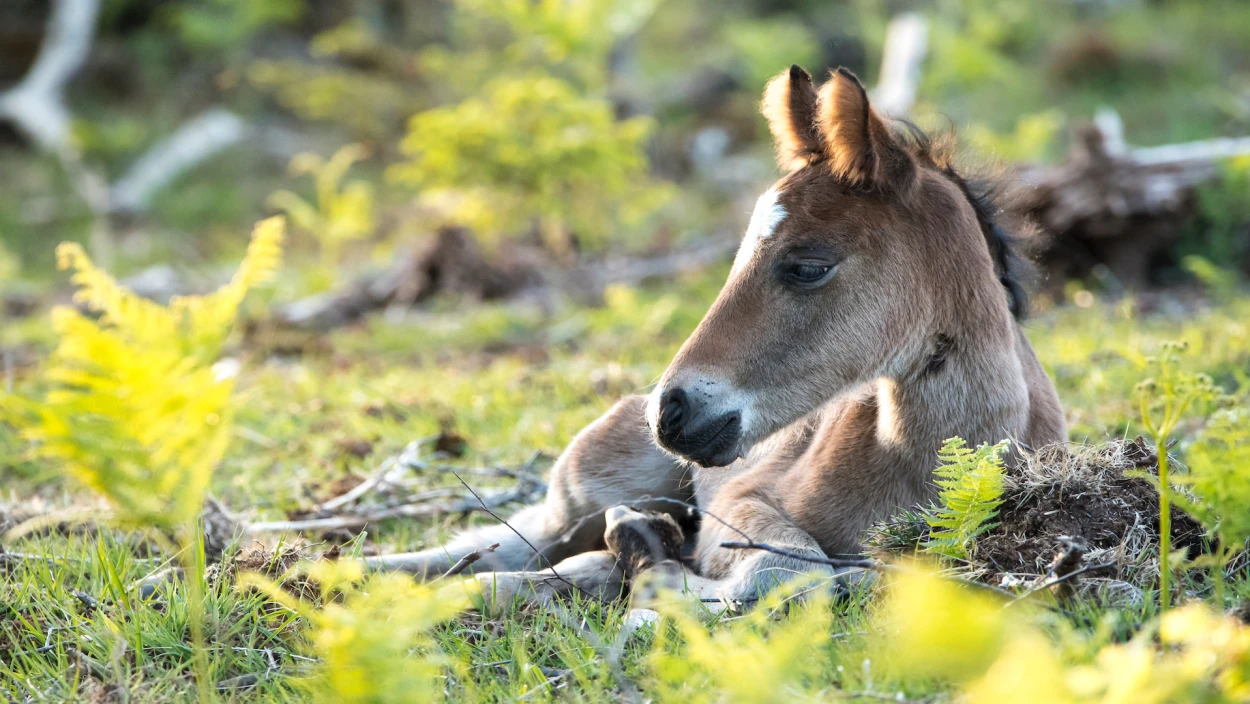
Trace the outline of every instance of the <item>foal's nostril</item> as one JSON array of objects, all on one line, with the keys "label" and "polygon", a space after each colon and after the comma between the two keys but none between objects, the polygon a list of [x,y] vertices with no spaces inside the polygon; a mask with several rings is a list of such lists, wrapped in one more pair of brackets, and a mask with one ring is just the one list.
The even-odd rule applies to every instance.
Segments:
[{"label": "foal's nostril", "polygon": [[682,389],[677,388],[666,391],[661,398],[661,404],[659,418],[659,432],[661,436],[670,437],[680,431],[686,420],[688,401],[686,394]]}]

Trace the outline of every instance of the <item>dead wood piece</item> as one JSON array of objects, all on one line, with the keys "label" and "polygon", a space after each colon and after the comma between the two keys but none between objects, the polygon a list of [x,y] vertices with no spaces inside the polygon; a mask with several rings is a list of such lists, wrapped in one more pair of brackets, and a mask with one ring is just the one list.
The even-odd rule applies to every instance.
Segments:
[{"label": "dead wood piece", "polygon": [[[243,529],[247,535],[276,532],[293,532],[317,530],[321,531],[344,528],[361,528],[369,524],[391,518],[423,519],[451,513],[465,513],[486,509],[475,499],[466,498],[446,503],[416,502],[364,512],[321,518],[299,520],[251,523]],[[492,508],[531,498],[535,490],[530,486],[522,486],[518,488],[483,494],[482,501]],[[439,496],[447,495],[447,490],[436,490]],[[434,492],[427,492],[425,498],[429,499]]]},{"label": "dead wood piece", "polygon": [[879,79],[872,93],[872,102],[878,109],[890,115],[901,116],[907,114],[914,103],[920,79],[921,66],[927,51],[928,27],[923,17],[915,13],[902,13],[891,19],[887,27]]},{"label": "dead wood piece", "polygon": [[1089,550],[1089,544],[1085,539],[1079,536],[1064,536],[1057,537],[1057,549],[1053,559],[1046,572],[1044,578],[1038,580],[1038,586],[1051,582],[1052,592],[1062,601],[1071,597],[1073,586],[1069,576],[1081,566],[1084,556]]},{"label": "dead wood piece", "polygon": [[366,314],[395,304],[412,305],[438,294],[451,294],[465,296],[475,300],[490,300],[506,297],[541,281],[536,265],[520,254],[504,255],[492,259],[486,256],[469,230],[461,227],[445,227],[440,229],[432,240],[403,256],[388,271],[359,280],[346,289],[299,300],[280,309],[275,317],[284,324],[319,329],[329,329],[354,322]]},{"label": "dead wood piece", "polygon": [[1010,206],[1014,214],[1026,217],[1039,224],[1048,243],[1047,264],[1058,280],[1074,275],[1082,275],[1103,264],[1124,288],[1140,289],[1148,283],[1152,262],[1178,240],[1194,214],[1195,189],[1220,179],[1220,160],[1250,153],[1250,138],[1213,140],[1144,149],[1127,148],[1112,112],[1102,111],[1095,123],[1078,128],[1069,157],[1056,166],[1020,168],[1018,174],[1028,187],[1016,193]]},{"label": "dead wood piece", "polygon": [[671,277],[683,272],[700,269],[730,259],[738,244],[731,238],[714,237],[679,251],[648,257],[626,256],[607,257],[564,270],[539,251],[521,247],[503,248],[493,257],[484,253],[469,230],[459,227],[444,227],[428,243],[401,257],[386,271],[365,276],[345,288],[295,301],[277,310],[275,320],[290,327],[324,330],[350,324],[370,313],[395,306],[411,307],[443,293],[479,301],[507,299],[529,294],[542,295],[554,292],[582,300],[596,300],[608,284],[630,284]]}]

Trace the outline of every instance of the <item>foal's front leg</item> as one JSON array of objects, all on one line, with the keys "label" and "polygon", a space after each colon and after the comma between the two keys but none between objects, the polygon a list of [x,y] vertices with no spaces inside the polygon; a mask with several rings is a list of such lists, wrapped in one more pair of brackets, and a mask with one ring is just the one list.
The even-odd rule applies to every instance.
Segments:
[{"label": "foal's front leg", "polygon": [[697,557],[701,576],[717,582],[716,595],[731,602],[749,602],[759,598],[772,589],[803,575],[817,574],[832,588],[865,578],[857,570],[839,569],[797,558],[759,550],[722,548],[721,542],[752,542],[766,544],[801,556],[826,557],[815,538],[799,527],[778,507],[780,503],[770,490],[756,482],[753,477],[743,477],[727,484],[712,501],[700,526]]}]

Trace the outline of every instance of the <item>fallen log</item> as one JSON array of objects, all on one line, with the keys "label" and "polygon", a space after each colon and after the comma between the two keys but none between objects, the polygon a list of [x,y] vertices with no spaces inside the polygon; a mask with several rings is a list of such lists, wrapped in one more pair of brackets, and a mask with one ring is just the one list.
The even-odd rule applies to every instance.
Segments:
[{"label": "fallen log", "polygon": [[436,295],[447,294],[479,301],[496,300],[527,294],[546,296],[555,292],[581,300],[596,299],[607,285],[615,283],[635,284],[645,280],[668,277],[729,260],[738,243],[730,238],[711,238],[687,249],[650,257],[622,256],[607,257],[564,269],[538,251],[515,247],[490,257],[482,251],[468,228],[444,226],[429,243],[401,257],[387,270],[360,278],[342,289],[301,299],[276,309],[275,318],[282,325],[319,331],[353,323],[367,314],[395,306],[415,306]]},{"label": "fallen log", "polygon": [[1085,275],[1101,264],[1125,289],[1142,289],[1149,283],[1152,266],[1176,244],[1195,215],[1195,191],[1203,185],[1219,182],[1222,160],[1250,153],[1250,138],[1214,140],[1141,149],[1125,146],[1116,115],[1106,110],[1095,123],[1078,129],[1071,152],[1065,162],[1052,166],[1021,167],[1017,172],[1026,187],[1020,190],[1009,207],[1017,214],[1033,219],[1048,241],[1042,255],[1046,268],[1056,280]]}]

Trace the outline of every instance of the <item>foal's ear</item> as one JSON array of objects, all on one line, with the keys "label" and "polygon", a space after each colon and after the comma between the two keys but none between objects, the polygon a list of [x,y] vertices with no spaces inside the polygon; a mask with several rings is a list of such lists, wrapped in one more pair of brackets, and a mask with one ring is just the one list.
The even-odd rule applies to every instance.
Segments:
[{"label": "foal's ear", "polygon": [[789,171],[804,165],[821,152],[820,140],[814,124],[817,96],[811,76],[797,65],[792,65],[788,70],[775,77],[766,86],[760,110],[768,121],[775,141],[778,164],[783,169]]},{"label": "foal's ear", "polygon": [[816,126],[824,147],[824,152],[836,177],[850,184],[877,187],[903,186],[914,174],[914,163],[870,105],[865,89],[854,74],[845,68],[838,68],[822,86],[819,92],[817,104]]}]

